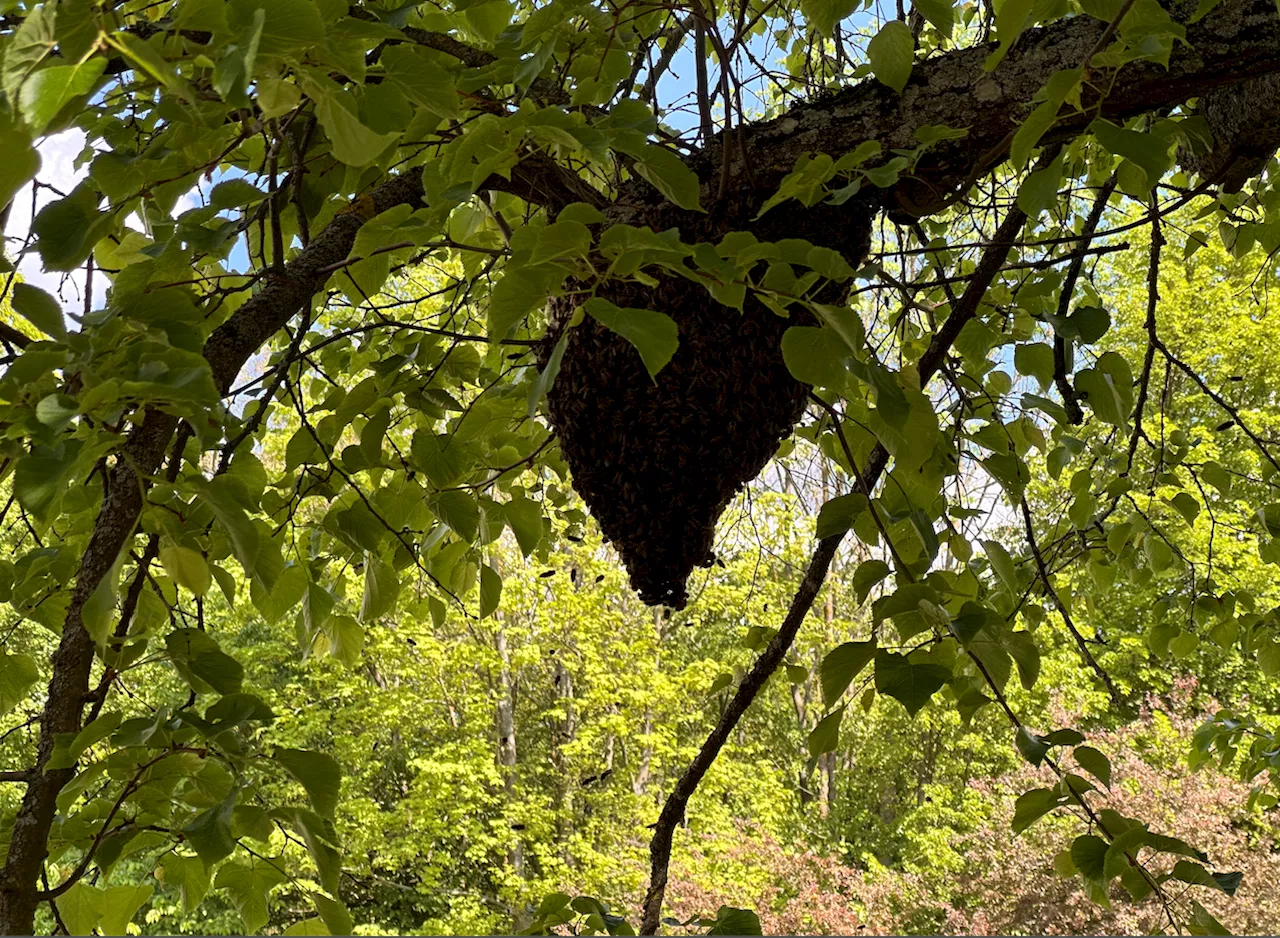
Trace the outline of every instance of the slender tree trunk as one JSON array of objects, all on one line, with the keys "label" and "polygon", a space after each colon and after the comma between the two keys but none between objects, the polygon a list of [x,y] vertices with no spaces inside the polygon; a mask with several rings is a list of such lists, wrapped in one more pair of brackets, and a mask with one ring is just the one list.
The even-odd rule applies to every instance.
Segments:
[{"label": "slender tree trunk", "polygon": [[650,777],[652,753],[652,746],[649,740],[652,729],[652,711],[650,707],[646,706],[644,713],[642,734],[645,738],[632,783],[633,792],[638,796],[642,796],[646,794]]},{"label": "slender tree trunk", "polygon": [[572,673],[565,665],[563,655],[557,655],[554,678],[555,692],[561,713],[551,727],[553,738],[552,763],[557,775],[556,782],[556,821],[557,839],[560,844],[565,862],[572,865],[573,858],[569,845],[574,829],[574,794],[577,784],[566,749],[576,738],[576,718],[574,708],[574,690]]},{"label": "slender tree trunk", "polygon": [[[502,769],[505,796],[509,807],[515,803],[518,778],[518,753],[515,715],[517,690],[511,667],[508,639],[505,624],[500,617],[494,643],[500,660],[499,687],[495,723],[499,764]],[[523,838],[518,831],[506,858],[509,866],[519,879],[526,878]],[[530,920],[527,910],[520,904],[513,909],[514,931],[520,931],[528,927]]]}]

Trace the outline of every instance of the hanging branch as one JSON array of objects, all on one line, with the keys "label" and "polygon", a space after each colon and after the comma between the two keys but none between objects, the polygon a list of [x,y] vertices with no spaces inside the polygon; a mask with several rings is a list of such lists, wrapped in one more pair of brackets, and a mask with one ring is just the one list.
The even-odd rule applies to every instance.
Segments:
[{"label": "hanging branch", "polygon": [[[640,934],[655,935],[660,924],[675,829],[683,820],[688,803],[743,715],[785,658],[826,577],[829,567],[846,532],[837,533],[819,541],[779,631],[742,681],[719,720],[665,802],[655,827],[650,846],[650,883],[644,902]],[[984,252],[963,295],[916,365],[922,387],[939,369],[961,329],[976,316],[980,303],[1009,255],[1010,247],[1027,218],[1015,205],[992,237],[993,245]],[[875,445],[857,482],[862,492],[873,492],[888,464],[889,456],[882,443]]]},{"label": "hanging branch", "polygon": [[1045,590],[1053,602],[1077,646],[1083,661],[1095,674],[1106,690],[1115,708],[1122,712],[1129,709],[1107,673],[1100,665],[1089,649],[1086,641],[1075,624],[1069,610],[1057,591],[1051,584],[1049,572],[1034,532],[1032,517],[1025,495],[1020,501],[1020,508],[1024,523],[1024,533],[1036,565],[1038,576]]}]

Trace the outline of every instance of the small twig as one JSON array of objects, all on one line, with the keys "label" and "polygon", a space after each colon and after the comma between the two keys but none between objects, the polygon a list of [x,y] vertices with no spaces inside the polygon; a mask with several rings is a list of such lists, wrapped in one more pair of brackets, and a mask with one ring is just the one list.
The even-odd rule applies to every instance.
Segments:
[{"label": "small twig", "polygon": [[1068,609],[1049,579],[1050,575],[1034,531],[1033,520],[1025,495],[1020,501],[1020,507],[1024,522],[1024,533],[1035,562],[1040,580],[1046,592],[1050,597],[1074,640],[1082,658],[1099,679],[1117,710],[1123,712],[1128,709],[1109,676],[1100,665],[1089,649],[1087,643],[1075,624]]},{"label": "small twig", "polygon": [[1197,372],[1170,351],[1163,341],[1157,338],[1155,346],[1167,360],[1190,377],[1204,393],[1229,415],[1277,471],[1280,471],[1280,464],[1270,453],[1265,443],[1244,421],[1240,415],[1239,410],[1210,388]]},{"label": "small twig", "polygon": [[141,787],[141,780],[146,771],[159,762],[177,753],[197,751],[188,747],[178,747],[163,752],[140,766],[114,803],[91,844],[75,869],[62,883],[52,889],[47,888],[38,895],[42,899],[54,899],[66,892],[80,880],[88,869],[98,848],[110,831],[111,823],[129,796]]},{"label": "small twig", "polygon": [[250,417],[239,434],[224,445],[215,474],[219,475],[225,472],[233,455],[239,446],[250,436],[255,433],[269,408],[270,403],[286,374],[289,366],[297,357],[301,343],[309,331],[311,323],[311,315],[309,309],[304,315],[277,368],[271,384],[259,399],[260,405]]}]

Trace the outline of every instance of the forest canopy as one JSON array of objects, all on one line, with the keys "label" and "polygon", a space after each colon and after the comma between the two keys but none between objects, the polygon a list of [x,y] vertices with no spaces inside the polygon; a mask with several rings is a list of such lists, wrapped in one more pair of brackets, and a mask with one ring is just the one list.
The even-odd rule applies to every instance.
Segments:
[{"label": "forest canopy", "polygon": [[1276,930],[1280,511],[1280,348],[1269,307],[1280,241],[1280,14],[1271,0],[898,0],[699,0],[675,4],[633,0],[0,0],[0,429],[0,841],[0,933],[604,933],[1263,932]]}]

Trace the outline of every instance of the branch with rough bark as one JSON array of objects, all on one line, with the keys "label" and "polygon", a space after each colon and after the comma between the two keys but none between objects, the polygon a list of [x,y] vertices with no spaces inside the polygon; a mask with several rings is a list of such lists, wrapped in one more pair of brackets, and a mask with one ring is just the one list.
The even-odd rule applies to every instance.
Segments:
[{"label": "branch with rough bark", "polygon": [[[1006,160],[1013,134],[1034,106],[1034,96],[1054,73],[1083,65],[1109,25],[1090,16],[1078,16],[1026,32],[995,70],[988,72],[983,65],[997,44],[982,44],[944,54],[916,65],[902,95],[870,79],[835,95],[800,105],[783,116],[734,130],[730,168],[735,177],[750,173],[759,188],[770,193],[804,154],[822,152],[837,158],[866,141],[879,140],[885,153],[895,148],[911,150],[917,146],[916,130],[932,125],[966,129],[966,136],[932,145],[915,171],[885,194],[888,206],[918,217],[939,210],[962,186]],[[1225,0],[1200,22],[1188,25],[1186,43],[1176,42],[1167,69],[1154,62],[1134,62],[1120,69],[1101,100],[1085,91],[1085,113],[1064,115],[1041,141],[1045,146],[1078,136],[1095,116],[1117,120],[1186,102],[1218,87],[1235,85],[1255,77],[1280,72],[1280,19],[1271,0]],[[706,186],[713,185],[721,162],[722,136],[690,161]],[[1197,5],[1180,2],[1171,15],[1185,23]]]}]

